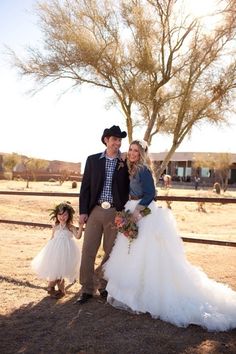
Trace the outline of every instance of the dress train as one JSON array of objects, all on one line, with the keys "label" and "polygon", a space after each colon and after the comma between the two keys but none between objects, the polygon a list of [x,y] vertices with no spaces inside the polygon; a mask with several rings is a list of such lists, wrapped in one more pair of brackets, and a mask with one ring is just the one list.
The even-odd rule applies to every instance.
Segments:
[{"label": "dress train", "polygon": [[[128,239],[119,232],[109,260],[104,264],[104,274],[107,281],[108,301],[112,306],[140,313],[149,313],[154,318],[158,318],[181,327],[186,327],[190,324],[200,325],[210,331],[225,331],[236,327],[236,292],[226,285],[209,278],[200,268],[192,265],[187,259],[184,252],[183,243],[178,234],[175,220],[170,209],[158,207],[157,202],[152,202],[149,206],[152,213],[142,218],[138,223],[139,229],[138,237],[132,241],[129,250]],[[131,200],[126,203],[126,208],[132,212],[138,202]]]}]

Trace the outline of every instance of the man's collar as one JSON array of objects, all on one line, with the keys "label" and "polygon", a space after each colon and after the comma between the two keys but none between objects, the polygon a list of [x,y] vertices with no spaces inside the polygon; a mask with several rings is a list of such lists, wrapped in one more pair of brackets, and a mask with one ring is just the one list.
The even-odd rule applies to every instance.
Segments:
[{"label": "man's collar", "polygon": [[[106,158],[107,158],[106,154],[106,150],[102,152],[99,158],[99,159]],[[118,160],[121,160],[121,153],[119,149],[117,156],[115,158],[114,156],[114,160],[116,158],[118,158]]]}]

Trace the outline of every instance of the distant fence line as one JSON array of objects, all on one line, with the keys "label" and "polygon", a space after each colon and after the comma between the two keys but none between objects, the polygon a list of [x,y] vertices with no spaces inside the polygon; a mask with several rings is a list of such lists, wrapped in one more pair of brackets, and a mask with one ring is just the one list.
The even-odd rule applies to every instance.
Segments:
[{"label": "distant fence line", "polygon": [[[225,204],[236,203],[236,198],[211,197],[195,197],[173,196],[157,196],[155,201],[178,201],[193,202],[197,202],[216,203]],[[0,191],[0,195],[16,195],[37,196],[49,196],[49,197],[53,196],[64,197],[75,197],[79,198],[80,194],[78,193],[72,192],[68,193],[56,192],[37,192],[17,191]]]},{"label": "distant fence line", "polygon": [[41,172],[35,172],[31,173],[28,171],[17,172],[13,171],[12,173],[11,171],[11,179],[15,180],[22,179],[26,181],[28,180],[32,182],[33,181],[48,181],[53,180],[58,181],[63,180],[70,181],[74,181],[81,182],[83,176],[79,173],[72,172],[68,175],[63,173],[64,172],[59,173],[55,172],[45,172],[47,173]]},{"label": "distant fence line", "polygon": [[[232,204],[236,203],[236,198],[225,198],[217,197],[219,198],[211,197],[192,197],[170,196],[157,196],[155,201],[168,201],[188,202],[209,203]],[[0,195],[11,195],[11,196],[15,195],[30,196],[63,197],[75,197],[79,198],[79,193],[71,193],[49,192],[36,192],[14,191],[0,191]],[[236,247],[236,242],[228,241],[224,241],[204,239],[199,239],[187,237],[181,237],[184,242],[199,243],[224,246]],[[14,220],[8,220],[0,219],[0,223],[13,224],[28,226],[36,227],[51,228],[51,224],[40,223],[20,221]]]}]

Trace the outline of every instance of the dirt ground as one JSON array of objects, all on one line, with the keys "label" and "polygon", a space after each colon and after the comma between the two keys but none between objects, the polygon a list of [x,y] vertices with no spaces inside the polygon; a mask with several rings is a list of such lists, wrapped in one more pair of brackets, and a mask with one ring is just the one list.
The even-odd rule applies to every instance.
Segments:
[{"label": "dirt ground", "polygon": [[[192,325],[187,328],[179,328],[163,321],[153,319],[147,314],[138,315],[115,309],[102,300],[97,296],[88,303],[83,305],[74,304],[80,288],[79,283],[67,284],[67,295],[59,300],[49,298],[45,289],[45,282],[36,278],[30,267],[31,260],[45,244],[51,235],[50,229],[0,223],[0,354],[25,353],[36,354],[40,353],[121,354],[183,353],[206,354],[236,353],[236,329],[231,331],[218,333],[208,332],[200,327]],[[171,206],[178,223],[180,235],[201,238],[236,241],[236,204],[232,205],[209,204],[205,206],[206,212],[198,212],[194,203],[174,202]],[[189,243],[185,242],[184,246],[187,258],[194,264],[203,268],[209,277],[227,284],[236,291],[236,247],[231,247]],[[0,218],[48,223],[48,210],[61,198],[44,197],[6,196],[0,195]],[[59,186],[48,186],[44,184],[39,190],[75,192],[66,185],[58,190]],[[14,186],[0,183],[0,190],[14,189],[23,190],[25,187]],[[182,191],[171,190],[172,195],[196,195],[194,191]],[[77,208],[77,198],[72,198],[71,202]],[[235,192],[230,192],[228,196],[236,196]],[[38,190],[32,186],[30,191]],[[201,193],[209,193],[209,191],[201,191]],[[160,191],[163,195],[167,191]],[[82,245],[82,239],[78,244]]]}]

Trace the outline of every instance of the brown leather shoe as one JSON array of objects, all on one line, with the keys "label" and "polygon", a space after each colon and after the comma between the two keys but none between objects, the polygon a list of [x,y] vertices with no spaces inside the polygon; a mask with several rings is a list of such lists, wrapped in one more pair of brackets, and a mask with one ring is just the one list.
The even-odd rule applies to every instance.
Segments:
[{"label": "brown leather shoe", "polygon": [[107,290],[103,290],[101,291],[100,292],[100,297],[105,300],[107,299],[108,294]]},{"label": "brown leather shoe", "polygon": [[84,293],[82,293],[78,299],[73,303],[76,304],[83,304],[89,301],[89,298],[90,300],[93,296],[92,294]]}]

